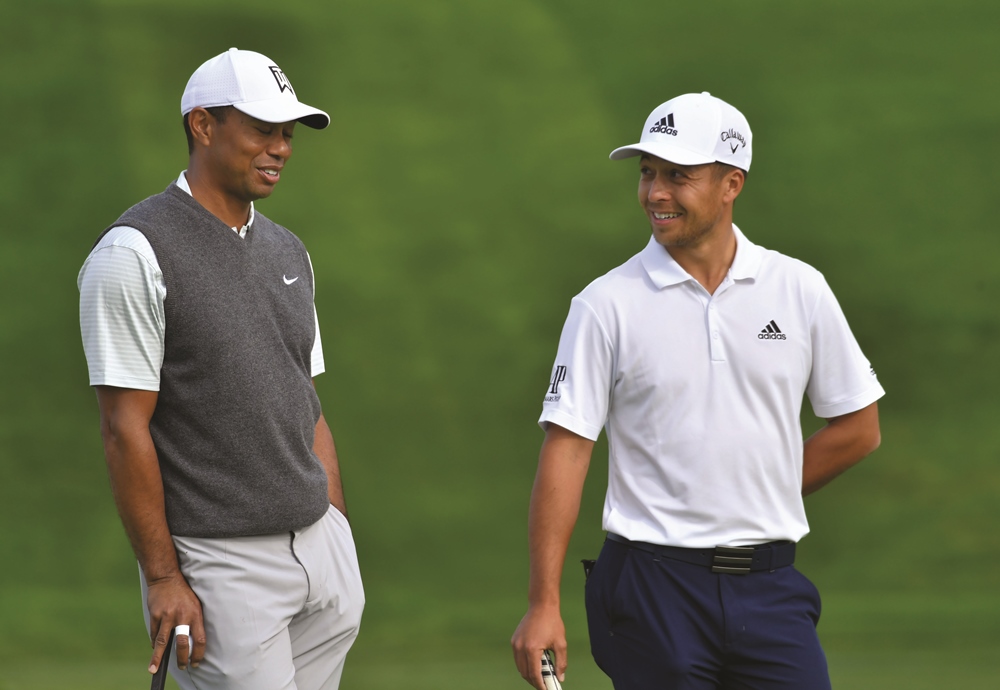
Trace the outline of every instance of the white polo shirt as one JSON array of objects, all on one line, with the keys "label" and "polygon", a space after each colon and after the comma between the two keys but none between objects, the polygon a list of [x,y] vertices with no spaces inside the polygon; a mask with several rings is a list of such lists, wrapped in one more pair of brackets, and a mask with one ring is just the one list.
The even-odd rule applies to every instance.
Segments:
[{"label": "white polo shirt", "polygon": [[603,528],[632,540],[691,548],[753,544],[782,539],[798,541],[809,531],[801,495],[803,442],[799,414],[806,393],[817,417],[829,418],[860,410],[885,395],[823,276],[807,264],[753,244],[734,226],[738,246],[732,268],[712,296],[652,238],[641,253],[592,283],[572,300],[540,420],[543,429],[549,421],[594,441],[605,427],[610,450],[608,487],[603,514]]},{"label": "white polo shirt", "polygon": [[[163,302],[166,296],[166,287],[156,256],[146,237],[134,227],[118,226],[107,232],[89,254],[79,273],[81,333],[92,386],[105,385],[158,392],[164,351],[165,321]],[[317,376],[325,370],[319,326],[317,317],[310,375]],[[247,225],[231,229],[243,238],[252,228],[255,212],[252,204]],[[184,171],[175,182],[179,188],[191,194]]]}]

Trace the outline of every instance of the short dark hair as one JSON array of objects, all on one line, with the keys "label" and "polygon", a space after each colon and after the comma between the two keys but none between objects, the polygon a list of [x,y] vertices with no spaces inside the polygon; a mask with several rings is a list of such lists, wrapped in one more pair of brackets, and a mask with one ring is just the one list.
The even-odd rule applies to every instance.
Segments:
[{"label": "short dark hair", "polygon": [[[233,106],[228,105],[205,108],[219,123],[224,123],[229,113]],[[193,137],[189,123],[190,112],[183,115],[183,126],[186,136],[189,154],[193,153],[194,143]]]},{"label": "short dark hair", "polygon": [[719,179],[734,170],[740,170],[743,174],[745,180],[748,175],[748,171],[742,169],[732,165],[717,161],[712,164],[713,168],[712,172],[716,179]]}]

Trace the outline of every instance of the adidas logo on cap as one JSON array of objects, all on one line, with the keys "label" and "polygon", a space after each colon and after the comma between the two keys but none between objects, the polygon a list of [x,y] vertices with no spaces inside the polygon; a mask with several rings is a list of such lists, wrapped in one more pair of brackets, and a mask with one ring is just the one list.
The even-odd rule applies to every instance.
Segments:
[{"label": "adidas logo on cap", "polygon": [[782,333],[775,321],[771,320],[766,326],[758,335],[758,339],[765,340],[787,340],[786,334]]},{"label": "adidas logo on cap", "polygon": [[672,112],[648,129],[650,133],[659,133],[668,134],[673,136],[677,136],[678,132],[674,127],[674,116]]}]

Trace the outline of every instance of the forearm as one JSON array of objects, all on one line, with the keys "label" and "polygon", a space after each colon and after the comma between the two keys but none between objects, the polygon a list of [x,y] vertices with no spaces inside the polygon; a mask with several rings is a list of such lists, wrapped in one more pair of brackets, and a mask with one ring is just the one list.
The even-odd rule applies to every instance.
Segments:
[{"label": "forearm", "polygon": [[189,662],[195,668],[203,660],[207,641],[200,602],[180,570],[175,549],[165,518],[163,489],[157,456],[148,429],[148,417],[144,425],[127,414],[109,421],[102,417],[102,432],[109,475],[118,511],[148,585],[146,603],[149,614],[150,638],[154,649],[148,671],[154,674],[158,669],[172,629],[179,624],[191,626],[187,639],[178,636],[177,657],[178,667],[184,670]]},{"label": "forearm", "polygon": [[100,426],[111,487],[120,517],[137,559],[147,579],[153,582],[179,574],[176,554],[166,521],[162,480],[157,455],[149,430],[149,424],[156,406],[158,395],[155,391],[150,391],[98,386],[96,391],[100,408]]},{"label": "forearm", "polygon": [[828,420],[826,425],[814,434],[804,443],[802,495],[807,495],[821,488],[875,450],[880,443],[880,433],[878,419],[877,404],[873,403],[867,407],[855,412]]},{"label": "forearm", "polygon": [[323,415],[321,415],[315,429],[314,451],[321,462],[326,472],[328,483],[328,496],[331,503],[347,517],[347,511],[339,465],[339,461],[332,433]]},{"label": "forearm", "polygon": [[593,443],[561,429],[549,431],[542,448],[529,508],[529,550],[530,560],[529,605],[534,606],[559,606],[561,575],[570,539],[578,516],[584,481],[588,470]]},{"label": "forearm", "polygon": [[176,553],[165,516],[163,487],[156,451],[149,433],[123,431],[108,425],[103,430],[105,454],[111,486],[118,512],[139,564],[148,581],[153,582],[179,574]]},{"label": "forearm", "polygon": [[567,649],[565,629],[560,612],[560,581],[569,541],[578,515],[583,487],[594,443],[554,424],[550,424],[541,451],[529,508],[529,543],[530,561],[529,606],[511,640],[515,661],[522,676],[538,690],[544,690],[540,661],[543,650],[550,649],[556,654],[556,674],[562,681],[567,665]]}]

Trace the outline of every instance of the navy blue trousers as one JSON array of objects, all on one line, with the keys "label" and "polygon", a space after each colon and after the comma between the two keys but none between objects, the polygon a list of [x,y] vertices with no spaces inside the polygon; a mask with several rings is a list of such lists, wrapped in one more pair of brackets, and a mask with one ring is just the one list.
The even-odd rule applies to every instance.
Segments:
[{"label": "navy blue trousers", "polygon": [[826,660],[815,629],[820,615],[820,595],[810,581],[792,566],[742,575],[714,574],[709,568],[654,555],[608,539],[586,584],[586,604],[592,653],[599,667],[611,678],[616,690],[827,690],[831,689]]}]

